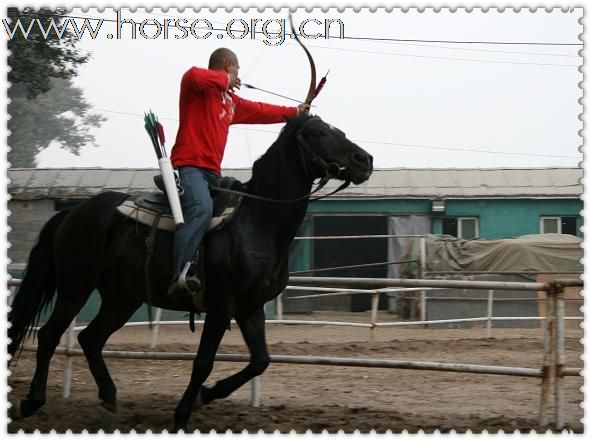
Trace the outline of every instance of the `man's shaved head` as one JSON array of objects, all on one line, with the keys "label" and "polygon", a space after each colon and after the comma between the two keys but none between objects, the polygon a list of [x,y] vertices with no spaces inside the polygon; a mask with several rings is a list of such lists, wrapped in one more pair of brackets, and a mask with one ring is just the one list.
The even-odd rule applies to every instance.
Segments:
[{"label": "man's shaved head", "polygon": [[209,61],[209,69],[224,69],[227,63],[238,65],[238,60],[236,54],[232,51],[226,48],[219,48],[214,51],[211,55]]}]

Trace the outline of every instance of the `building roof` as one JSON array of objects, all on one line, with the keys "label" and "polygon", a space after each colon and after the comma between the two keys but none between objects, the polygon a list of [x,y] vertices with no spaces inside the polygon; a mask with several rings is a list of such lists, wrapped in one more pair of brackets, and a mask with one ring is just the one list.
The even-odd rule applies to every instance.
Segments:
[{"label": "building roof", "polygon": [[[358,186],[352,185],[345,190],[331,197],[331,199],[453,199],[510,198],[578,198],[583,192],[582,180],[583,170],[578,168],[414,168],[398,168],[394,169],[376,169],[368,181]],[[153,176],[159,173],[159,169],[116,169],[86,168],[40,169],[8,169],[8,191],[14,199],[24,200],[41,199],[67,199],[86,198],[104,191],[111,190],[126,192],[134,195],[154,189]],[[225,169],[222,174],[235,177],[244,182],[250,178],[251,169]],[[340,183],[333,181],[318,194],[323,194],[336,188]]]}]

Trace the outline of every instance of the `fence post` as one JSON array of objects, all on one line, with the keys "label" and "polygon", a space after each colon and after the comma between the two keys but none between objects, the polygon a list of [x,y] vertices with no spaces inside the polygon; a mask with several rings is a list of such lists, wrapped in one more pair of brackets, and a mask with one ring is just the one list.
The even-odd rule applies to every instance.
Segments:
[{"label": "fence post", "polygon": [[486,334],[486,338],[490,338],[492,333],[492,326],[493,306],[493,302],[494,290],[490,290],[488,291],[487,312],[487,319]]},{"label": "fence post", "polygon": [[554,373],[555,377],[555,428],[560,431],[564,425],[564,389],[563,385],[564,349],[564,294],[562,288],[558,287],[559,291],[554,295],[555,307],[556,348],[555,351],[555,369]]},{"label": "fence post", "polygon": [[426,244],[426,237],[421,237],[419,241],[420,246],[419,253],[419,278],[424,279],[426,275],[426,251],[427,253]]},{"label": "fence post", "polygon": [[[419,278],[423,280],[426,276],[426,267],[427,269],[426,258],[427,249],[426,246],[426,237],[422,236],[419,242],[420,243],[419,272]],[[420,308],[420,321],[427,321],[427,309],[426,291],[422,290],[424,291],[420,291],[419,310]],[[425,323],[422,327],[426,328],[429,326]]]},{"label": "fence post", "polygon": [[550,386],[552,375],[551,368],[552,368],[551,364],[554,348],[554,294],[550,291],[546,291],[546,316],[544,330],[544,353],[542,371],[542,380],[539,419],[539,424],[542,429],[547,426],[548,422],[547,413],[549,405],[550,391]]},{"label": "fence post", "polygon": [[277,317],[275,317],[279,320],[283,320],[283,299],[284,291],[283,291],[277,296],[276,301],[276,313]]},{"label": "fence post", "polygon": [[[66,358],[64,363],[63,378],[63,392],[62,394],[63,398],[69,398],[71,389],[72,369],[72,356],[67,353]],[[67,351],[71,351],[73,349],[74,343],[75,330],[74,329],[76,325],[76,318],[74,318],[69,326],[67,330],[66,337],[66,347]]]},{"label": "fence post", "polygon": [[376,292],[372,293],[371,302],[371,309],[370,322],[371,326],[370,331],[370,341],[374,342],[375,337],[377,318],[378,311],[379,305],[379,299],[380,293],[376,291]]},{"label": "fence post", "polygon": [[251,381],[251,406],[256,408],[260,407],[260,398],[261,392],[260,394],[261,383],[260,376],[255,376]]},{"label": "fence post", "polygon": [[[422,321],[426,321],[427,319],[427,314],[426,307],[427,303],[426,296],[426,291],[420,291],[419,305],[420,315],[419,320]],[[429,324],[423,324],[423,327],[427,328]]]},{"label": "fence post", "polygon": [[159,330],[161,318],[162,310],[161,308],[156,308],[155,316],[154,321],[155,323],[152,329],[152,336],[151,341],[150,348],[154,348],[157,346],[159,334]]}]

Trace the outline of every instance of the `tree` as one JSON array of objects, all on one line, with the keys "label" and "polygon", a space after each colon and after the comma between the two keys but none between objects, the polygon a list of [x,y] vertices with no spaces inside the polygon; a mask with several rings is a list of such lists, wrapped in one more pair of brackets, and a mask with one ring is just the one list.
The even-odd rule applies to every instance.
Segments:
[{"label": "tree", "polygon": [[73,86],[71,80],[63,79],[54,79],[50,81],[48,92],[40,94],[34,99],[28,98],[25,88],[20,85],[13,85],[9,110],[11,118],[8,122],[8,128],[10,132],[8,143],[11,148],[8,157],[12,167],[32,167],[36,165],[35,157],[42,150],[46,148],[53,142],[57,142],[62,147],[77,155],[81,147],[94,143],[94,138],[88,131],[90,127],[98,127],[106,119],[100,115],[90,112],[90,106],[85,100],[81,89]]},{"label": "tree", "polygon": [[7,13],[13,27],[20,21],[22,28],[30,31],[26,37],[17,31],[8,41],[9,56],[7,61],[11,69],[7,75],[11,85],[8,90],[9,103],[8,110],[11,117],[8,123],[9,130],[8,145],[12,148],[7,157],[13,167],[32,167],[36,165],[35,156],[54,141],[77,155],[82,146],[94,142],[94,138],[89,132],[90,127],[98,127],[106,118],[90,112],[91,105],[84,99],[82,90],[73,86],[71,79],[77,75],[79,66],[87,62],[90,56],[76,49],[77,37],[69,30],[59,37],[53,30],[46,38],[40,31],[40,25],[45,29],[50,29],[51,20],[60,28],[67,11],[62,8],[51,10],[44,8],[37,10],[30,8],[18,9],[10,6]]},{"label": "tree", "polygon": [[25,37],[19,32],[15,32],[13,38],[9,38],[7,46],[9,50],[8,63],[12,70],[8,74],[8,79],[11,83],[25,85],[28,98],[34,98],[40,93],[49,91],[51,78],[61,78],[68,79],[75,76],[80,65],[87,62],[89,58],[89,54],[83,54],[76,48],[77,38],[71,31],[67,31],[60,37],[53,31],[45,38],[36,22],[31,25],[32,21],[38,22],[45,30],[49,29],[52,21],[59,27],[66,14],[66,9],[58,8],[54,10],[43,8],[36,10],[30,7],[21,9],[8,7],[8,16],[13,27],[19,22],[25,30],[31,28],[30,33]]}]

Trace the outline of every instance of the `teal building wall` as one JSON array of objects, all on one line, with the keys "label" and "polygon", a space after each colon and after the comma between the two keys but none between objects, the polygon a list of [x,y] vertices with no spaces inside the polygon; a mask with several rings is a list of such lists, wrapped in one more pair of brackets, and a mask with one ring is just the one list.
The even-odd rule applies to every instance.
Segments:
[{"label": "teal building wall", "polygon": [[443,214],[431,214],[431,200],[404,200],[319,201],[310,205],[308,213],[312,215],[316,214],[359,213],[382,215],[404,215],[417,214],[430,215],[432,219],[432,234],[441,234],[441,218],[446,216],[457,217],[469,216],[479,218],[480,238],[493,239],[539,233],[539,224],[541,216],[577,216],[577,228],[581,227],[583,222],[580,213],[583,208],[583,202],[578,199],[485,199],[463,200],[445,199],[446,210]]},{"label": "teal building wall", "polygon": [[[474,216],[479,218],[480,237],[488,239],[515,237],[530,234],[540,234],[540,218],[544,216],[577,216],[577,230],[582,224],[582,218],[579,214],[583,208],[583,201],[575,199],[515,199],[511,200],[501,199],[491,200],[446,200],[446,216],[460,217],[465,216]],[[439,217],[438,222],[433,222],[433,234],[441,234],[441,223]],[[577,235],[581,235],[580,230]]]},{"label": "teal building wall", "polygon": [[[308,210],[308,215],[331,214],[345,214],[350,213],[376,215],[404,215],[419,214],[432,216],[432,233],[441,234],[441,218],[446,216],[461,217],[466,216],[479,218],[480,238],[493,239],[511,237],[539,233],[540,216],[577,216],[577,228],[581,227],[583,220],[580,214],[583,208],[583,202],[578,199],[515,199],[445,200],[446,209],[444,214],[431,214],[431,201],[426,199],[394,199],[392,200],[324,200],[311,203]],[[311,258],[311,241],[302,241],[291,254],[290,270],[295,271],[309,269]],[[95,291],[79,315],[77,320],[84,321],[92,319],[100,306],[100,296]],[[188,314],[171,311],[163,311],[162,320],[182,320],[188,318]],[[147,321],[147,306],[143,305],[132,317],[131,321]],[[315,235],[310,222],[302,226],[299,235],[304,236]],[[275,318],[275,302],[269,302],[266,306],[267,318]],[[18,278],[22,274],[12,274]],[[583,235],[578,230],[577,235]]]}]

